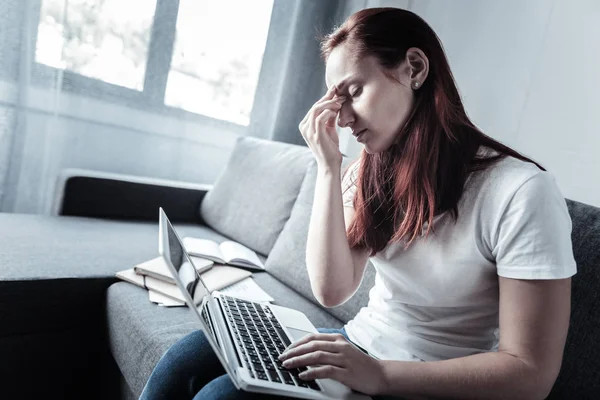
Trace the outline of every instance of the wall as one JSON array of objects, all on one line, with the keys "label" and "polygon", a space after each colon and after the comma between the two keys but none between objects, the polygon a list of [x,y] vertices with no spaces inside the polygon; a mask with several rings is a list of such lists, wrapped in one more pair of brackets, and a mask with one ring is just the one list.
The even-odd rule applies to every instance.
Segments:
[{"label": "wall", "polygon": [[[425,19],[441,38],[468,113],[475,123],[489,135],[537,160],[553,173],[565,197],[600,206],[600,162],[597,155],[600,144],[600,101],[597,96],[600,91],[600,2],[593,0],[540,0],[474,1],[460,0],[450,1],[438,0],[380,1],[366,0],[364,7],[393,5],[410,9]],[[358,154],[360,146],[352,146],[352,153]]]}]

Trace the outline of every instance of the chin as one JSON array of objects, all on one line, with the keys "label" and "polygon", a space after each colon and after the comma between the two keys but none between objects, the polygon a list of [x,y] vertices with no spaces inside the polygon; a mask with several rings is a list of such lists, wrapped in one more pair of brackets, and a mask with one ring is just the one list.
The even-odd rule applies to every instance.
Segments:
[{"label": "chin", "polygon": [[366,146],[365,144],[364,148],[365,152],[369,154],[376,154],[379,152],[377,151],[372,151],[374,150],[369,147],[371,146]]},{"label": "chin", "polygon": [[381,146],[374,145],[369,143],[365,143],[364,146],[363,145],[365,151],[369,154],[375,154],[380,153],[386,150],[389,146],[385,148],[381,148]]}]

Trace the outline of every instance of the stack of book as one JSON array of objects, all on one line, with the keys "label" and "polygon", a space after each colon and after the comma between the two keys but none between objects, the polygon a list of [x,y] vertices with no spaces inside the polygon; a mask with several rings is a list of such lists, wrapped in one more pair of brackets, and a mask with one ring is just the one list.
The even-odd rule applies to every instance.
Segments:
[{"label": "stack of book", "polygon": [[[184,238],[183,242],[191,258],[192,263],[210,292],[218,290],[225,293],[252,301],[273,301],[273,298],[260,288],[252,278],[252,271],[259,271],[264,270],[264,266],[254,251],[236,242],[228,241],[218,244],[212,240],[189,238]],[[149,300],[159,305],[169,307],[186,305],[183,296],[171,274],[170,270],[161,256],[136,265],[132,268],[116,273],[116,277],[148,290]]]}]

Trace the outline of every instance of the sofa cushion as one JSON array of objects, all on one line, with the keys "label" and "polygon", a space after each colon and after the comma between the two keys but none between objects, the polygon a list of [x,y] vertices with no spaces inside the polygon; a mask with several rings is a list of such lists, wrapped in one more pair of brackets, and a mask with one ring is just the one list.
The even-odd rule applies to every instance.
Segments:
[{"label": "sofa cushion", "polygon": [[58,217],[39,215],[11,214],[0,213],[0,224],[4,233],[2,237],[3,246],[0,258],[0,280],[15,280],[71,278],[113,277],[116,271],[127,268],[140,261],[156,256],[158,250],[157,241],[157,224],[125,222],[77,217]]},{"label": "sofa cushion", "polygon": [[[317,170],[316,162],[312,161],[309,167],[288,221],[284,227],[271,252],[265,265],[267,271],[314,303],[318,303],[312,292],[305,262],[306,245],[314,195]],[[354,317],[362,306],[366,305],[368,301],[368,291],[373,286],[375,271],[370,265],[366,271],[361,285],[355,294],[345,304],[326,310],[336,317],[345,322]]]},{"label": "sofa cushion", "polygon": [[572,238],[574,255],[578,269],[577,273],[572,279],[572,294],[570,326],[565,349],[561,371],[552,392],[550,398],[588,399],[597,398],[600,391],[600,356],[599,332],[600,327],[600,208],[591,206],[567,199],[567,204],[572,221]]},{"label": "sofa cushion", "polygon": [[[157,362],[173,343],[188,333],[200,328],[197,319],[187,307],[169,308],[160,307],[149,302],[147,291],[124,282],[120,282],[108,287],[107,306],[108,326],[111,351],[131,391],[137,399],[141,393],[146,382]],[[292,307],[305,313],[317,327],[341,327],[341,322],[288,288],[266,273],[254,273],[255,280],[276,300],[275,304]]]},{"label": "sofa cushion", "polygon": [[[118,221],[90,218],[0,213],[0,229],[2,233],[2,250],[0,254],[0,280],[56,279],[61,278],[93,278],[114,277],[115,272],[132,267],[136,264],[158,256],[158,222],[144,222]],[[184,236],[188,235],[221,241],[228,239],[206,226],[191,224],[175,224],[176,229]]]},{"label": "sofa cushion", "polygon": [[107,293],[107,312],[109,339],[111,352],[121,372],[136,398],[140,395],[144,385],[159,359],[173,343],[186,334],[198,328],[198,324],[188,308],[168,308],[160,307],[149,302],[147,291],[125,282],[120,282],[110,286]]},{"label": "sofa cushion", "polygon": [[203,201],[200,208],[203,220],[216,230],[264,255],[268,255],[290,214],[309,163],[312,158],[309,149],[305,147],[241,136],[237,141],[227,166]]}]

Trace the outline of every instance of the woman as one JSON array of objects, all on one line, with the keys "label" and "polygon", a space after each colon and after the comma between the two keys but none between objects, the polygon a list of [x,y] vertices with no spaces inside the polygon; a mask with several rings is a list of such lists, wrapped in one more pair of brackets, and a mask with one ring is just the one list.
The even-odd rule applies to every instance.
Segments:
[{"label": "woman", "polygon": [[[550,174],[537,164],[480,132],[466,115],[439,39],[428,25],[412,12],[391,8],[360,10],[322,41],[328,92],[312,107],[299,127],[319,166],[307,246],[307,266],[314,294],[326,308],[344,303],[357,290],[369,259],[378,272],[368,305],[341,330],[311,335],[292,345],[282,356],[287,367],[316,366],[307,371],[305,379],[332,378],[372,396],[526,399],[543,399],[548,395],[559,372],[569,322],[571,276],[576,273],[570,238],[571,223],[564,199]],[[194,371],[218,364],[200,333],[194,333],[173,347],[156,367],[142,398],[159,398],[159,390],[199,391],[195,398],[256,398],[252,394],[236,391],[227,376],[194,376]],[[341,178],[342,158],[335,129],[335,119],[341,127],[350,127],[357,140],[365,145],[363,153]],[[179,354],[189,354],[190,366]]]}]

